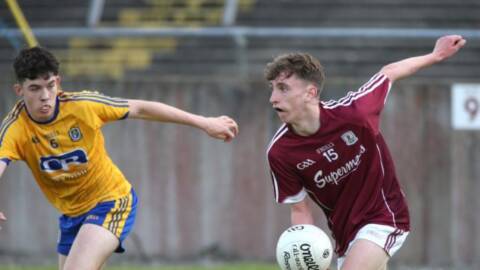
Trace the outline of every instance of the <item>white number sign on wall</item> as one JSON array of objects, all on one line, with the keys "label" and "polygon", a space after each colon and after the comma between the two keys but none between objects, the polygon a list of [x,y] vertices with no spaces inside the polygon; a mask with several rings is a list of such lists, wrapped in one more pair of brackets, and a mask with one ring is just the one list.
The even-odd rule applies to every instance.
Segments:
[{"label": "white number sign on wall", "polygon": [[451,97],[452,102],[451,106],[452,110],[452,125],[454,129],[461,129],[465,130],[472,129],[480,129],[480,84],[454,84],[451,89]]}]

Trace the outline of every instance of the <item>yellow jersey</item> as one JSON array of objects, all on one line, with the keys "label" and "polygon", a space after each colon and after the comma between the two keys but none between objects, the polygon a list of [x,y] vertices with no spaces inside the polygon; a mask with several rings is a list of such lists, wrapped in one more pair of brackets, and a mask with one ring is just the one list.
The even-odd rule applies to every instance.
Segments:
[{"label": "yellow jersey", "polygon": [[85,91],[81,92],[58,92],[54,115],[48,122],[37,122],[30,117],[22,99],[18,102],[4,120],[0,128],[0,159],[8,163],[13,160],[22,160],[26,162],[45,196],[61,213],[71,216],[76,216],[84,213],[93,208],[99,202],[117,199],[130,193],[131,185],[109,157],[104,145],[104,138],[100,128],[107,122],[123,119],[128,116],[129,108],[127,100],[108,97],[94,92]]}]

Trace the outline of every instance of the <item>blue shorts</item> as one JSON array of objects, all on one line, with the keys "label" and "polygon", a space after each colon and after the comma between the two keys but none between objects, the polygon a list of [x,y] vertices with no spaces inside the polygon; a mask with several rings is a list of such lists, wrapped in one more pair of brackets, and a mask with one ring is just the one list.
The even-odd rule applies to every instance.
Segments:
[{"label": "blue shorts", "polygon": [[137,201],[137,197],[135,192],[132,187],[130,194],[116,200],[110,201],[100,202],[92,209],[86,213],[76,217],[72,217],[64,215],[60,216],[59,221],[60,233],[57,248],[57,252],[63,255],[67,256],[80,229],[83,224],[95,224],[104,227],[115,235],[120,240],[119,245],[115,252],[119,253],[123,253],[125,250],[122,245],[123,242],[133,227],[136,215]]}]

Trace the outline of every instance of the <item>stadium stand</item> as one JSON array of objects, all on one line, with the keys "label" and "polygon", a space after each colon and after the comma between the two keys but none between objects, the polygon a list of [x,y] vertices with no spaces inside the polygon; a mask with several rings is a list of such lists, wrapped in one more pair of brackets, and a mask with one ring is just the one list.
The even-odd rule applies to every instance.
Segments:
[{"label": "stadium stand", "polygon": [[[308,51],[320,58],[331,78],[358,77],[368,76],[385,63],[411,55],[426,53],[430,49],[433,38],[308,37],[300,38],[231,36],[213,37],[165,37],[102,39],[72,38],[40,39],[42,45],[58,50],[65,64],[65,70],[68,76],[104,76],[108,78],[117,79],[124,76],[126,71],[131,78],[144,77],[157,78],[177,75],[206,76],[229,80],[236,77],[239,72],[250,78],[258,78],[264,65],[273,56],[286,51]],[[240,0],[235,26],[248,27],[299,27],[307,29],[318,27],[367,27],[443,29],[474,29],[480,27],[480,2],[473,0],[429,0],[420,2],[412,0],[390,1],[386,0],[338,1],[294,0],[273,1],[265,0]],[[221,26],[225,0],[149,0],[141,1],[122,0],[106,3],[99,26],[156,27],[202,27]],[[46,27],[85,27],[89,1],[70,0],[61,5],[52,0],[41,1],[25,0],[19,2],[33,28]],[[427,78],[445,79],[448,75],[467,80],[476,77],[480,69],[479,40],[471,40],[465,53],[441,66],[421,73],[418,79]],[[11,27],[16,26],[7,9],[2,7],[0,15],[5,24]],[[9,44],[2,40],[2,51],[8,51]],[[0,59],[4,61],[10,58],[3,53]]]},{"label": "stadium stand", "polygon": [[474,28],[479,26],[478,12],[480,7],[480,3],[475,0],[427,0],[423,1],[407,0],[390,1],[386,0],[347,0],[329,1],[307,0],[286,0],[280,1],[256,0],[254,12],[244,14],[239,17],[238,23],[242,25],[255,26],[264,26],[266,23],[271,26],[326,27],[397,27],[420,28]]},{"label": "stadium stand", "polygon": [[[60,5],[58,1],[50,0],[41,1],[29,0],[17,1],[21,8],[25,16],[33,28],[42,27],[64,27],[85,26],[85,20],[88,9],[88,1],[76,0],[71,0],[65,1]],[[6,5],[5,1],[0,2],[0,17],[11,27],[16,27],[15,21]]]}]

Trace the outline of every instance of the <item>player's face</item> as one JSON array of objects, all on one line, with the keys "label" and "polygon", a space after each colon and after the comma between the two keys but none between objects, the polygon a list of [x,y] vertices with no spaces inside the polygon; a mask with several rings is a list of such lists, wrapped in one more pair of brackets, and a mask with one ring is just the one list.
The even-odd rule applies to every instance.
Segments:
[{"label": "player's face", "polygon": [[27,79],[23,82],[15,85],[15,90],[18,96],[22,96],[29,114],[36,121],[42,122],[50,120],[53,116],[55,109],[56,97],[60,80],[58,76],[49,73],[48,75],[39,77],[33,80]]},{"label": "player's face", "polygon": [[305,106],[308,99],[308,91],[307,91],[309,84],[303,80],[300,79],[294,74],[290,76],[284,72],[282,73],[276,78],[270,82],[271,90],[270,102],[277,113],[282,122],[289,124],[294,124],[301,120],[303,113],[305,110]]}]

